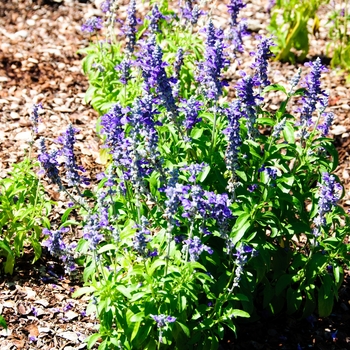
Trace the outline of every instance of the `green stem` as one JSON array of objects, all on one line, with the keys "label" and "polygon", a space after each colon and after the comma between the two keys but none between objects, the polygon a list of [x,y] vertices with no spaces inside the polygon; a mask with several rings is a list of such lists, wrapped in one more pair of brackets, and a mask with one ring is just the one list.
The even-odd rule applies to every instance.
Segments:
[{"label": "green stem", "polygon": [[212,132],[211,144],[210,151],[209,156],[210,154],[210,159],[212,158],[214,149],[215,149],[216,137],[216,133],[217,115],[217,102],[216,100],[214,107],[214,118]]}]

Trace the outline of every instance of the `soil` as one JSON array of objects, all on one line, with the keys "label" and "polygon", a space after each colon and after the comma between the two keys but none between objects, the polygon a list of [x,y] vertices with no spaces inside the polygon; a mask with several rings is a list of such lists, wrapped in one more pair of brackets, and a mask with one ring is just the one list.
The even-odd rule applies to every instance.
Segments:
[{"label": "soil", "polygon": [[[1,1],[0,7],[0,177],[5,177],[12,165],[22,159],[27,149],[30,138],[30,125],[29,114],[33,103],[41,102],[44,108],[39,129],[39,136],[45,136],[51,144],[65,129],[69,122],[80,129],[76,146],[79,161],[88,171],[88,176],[93,177],[104,168],[99,156],[99,140],[95,134],[96,112],[84,102],[84,94],[89,84],[81,69],[82,56],[77,51],[89,44],[89,37],[81,32],[81,24],[92,15],[101,15],[98,4],[89,1],[67,0],[15,0],[8,2]],[[68,278],[64,276],[61,266],[44,253],[38,262],[31,264],[32,257],[30,249],[18,262],[12,276],[0,275],[0,313],[8,322],[8,330],[0,329],[0,340],[1,350],[20,349],[86,349],[84,338],[93,332],[96,321],[84,315],[88,299],[72,299],[72,293],[81,286],[79,276]],[[350,278],[347,274],[339,294],[339,298],[330,317],[320,319],[316,315],[306,320],[286,316],[270,319],[261,319],[252,323],[240,324],[237,341],[231,334],[222,344],[222,349],[350,349]],[[335,113],[336,117],[331,133],[339,153],[339,165],[336,171],[344,186],[344,197],[341,203],[346,209],[350,208],[350,153],[349,91],[346,85],[346,75],[339,70],[329,70],[323,77],[323,87],[330,91],[330,109]],[[266,26],[268,22],[267,1],[253,0],[242,12],[242,17],[247,18],[252,36],[245,41],[247,52],[254,51],[256,34],[266,34]],[[327,20],[328,7],[321,7],[320,12],[321,27],[317,37],[312,38],[308,60],[320,55],[326,65],[330,59],[326,56]],[[301,64],[292,65],[273,61],[270,67],[270,81],[286,85]],[[59,203],[52,216],[52,221],[58,218],[65,199],[53,188],[47,185],[48,194]],[[241,58],[240,70],[250,65],[251,58],[248,53]],[[238,69],[232,68],[228,73],[228,79],[233,82],[238,78]],[[271,96],[271,101],[267,101],[272,109],[276,108],[279,98],[278,94]],[[224,25],[226,19],[214,11],[214,21]],[[215,11],[225,10],[224,1],[216,1]],[[70,240],[76,240],[79,235],[78,231]]]}]

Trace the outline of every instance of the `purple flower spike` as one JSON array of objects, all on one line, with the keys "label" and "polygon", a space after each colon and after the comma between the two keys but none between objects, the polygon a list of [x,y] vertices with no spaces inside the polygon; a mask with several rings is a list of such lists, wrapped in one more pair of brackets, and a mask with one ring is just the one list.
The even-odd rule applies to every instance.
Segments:
[{"label": "purple flower spike", "polygon": [[45,142],[45,138],[41,137],[40,140],[39,152],[38,159],[41,165],[41,168],[38,173],[40,175],[46,175],[53,184],[57,184],[62,190],[62,183],[59,175],[59,171],[57,167],[59,166],[57,159],[58,155],[59,155],[59,151],[55,150],[50,153],[47,152]]},{"label": "purple flower spike", "polygon": [[334,176],[326,172],[322,173],[322,183],[318,183],[319,191],[319,197],[320,195],[318,206],[318,214],[313,221],[315,225],[313,232],[314,236],[317,237],[321,234],[321,228],[327,225],[325,215],[331,211],[333,206],[336,206],[338,201],[340,200],[343,189],[341,185],[336,180]]},{"label": "purple flower spike", "polygon": [[55,231],[47,229],[43,229],[43,234],[48,236],[48,239],[43,242],[42,245],[48,248],[49,253],[53,256],[59,258],[63,262],[65,266],[65,270],[68,274],[75,270],[76,266],[73,257],[76,245],[72,244],[68,246],[64,242],[62,238],[63,234],[68,232],[70,228],[64,227],[60,229]]},{"label": "purple flower spike", "polygon": [[115,70],[120,72],[120,81],[123,85],[127,85],[128,82],[131,78],[131,73],[130,71],[131,63],[129,60],[125,59],[119,64],[114,67]]},{"label": "purple flower spike", "polygon": [[33,125],[33,129],[34,133],[38,133],[39,114],[39,113],[42,109],[43,111],[42,104],[40,103],[38,104],[34,104],[32,108],[32,112],[30,116],[30,120],[32,121]]},{"label": "purple flower spike", "polygon": [[62,152],[65,159],[66,177],[68,181],[68,186],[76,186],[81,183],[88,184],[87,178],[79,175],[79,172],[85,172],[85,169],[82,167],[77,165],[76,162],[74,152],[74,145],[76,141],[75,133],[79,131],[70,124],[67,129],[63,134],[63,135],[58,138],[58,142],[62,144],[63,148]]},{"label": "purple flower spike", "polygon": [[260,43],[258,44],[258,48],[256,54],[254,52],[255,60],[251,67],[253,69],[255,69],[256,82],[258,82],[259,86],[263,88],[271,84],[267,76],[268,60],[274,55],[269,48],[272,46],[276,46],[271,38],[260,37]]},{"label": "purple flower spike", "polygon": [[324,123],[320,125],[318,125],[317,129],[321,131],[322,136],[325,137],[329,134],[329,129],[333,122],[334,118],[334,114],[331,112],[327,113],[323,113],[322,115],[324,119]]},{"label": "purple flower spike", "polygon": [[221,73],[222,71],[229,63],[227,56],[224,52],[225,46],[223,43],[223,30],[215,28],[211,20],[210,20],[207,28],[206,29],[206,45],[204,57],[204,61],[199,62],[198,66],[196,79],[201,85],[202,90],[205,96],[209,99],[217,100],[222,93],[222,87],[228,85],[222,80]]},{"label": "purple flower spike", "polygon": [[256,78],[244,74],[242,79],[237,83],[236,88],[238,97],[241,102],[241,108],[242,116],[246,118],[247,121],[248,137],[253,139],[257,131],[255,128],[256,117],[256,108],[260,102],[264,99],[258,94],[254,94],[254,88],[257,84]]},{"label": "purple flower spike", "polygon": [[196,124],[202,120],[202,118],[198,118],[198,114],[200,110],[203,103],[197,100],[196,100],[194,96],[191,96],[188,101],[184,100],[183,101],[183,106],[179,108],[180,111],[184,113],[185,117],[183,124],[186,130],[191,130]]},{"label": "purple flower spike", "polygon": [[229,4],[227,5],[228,9],[228,13],[230,14],[230,26],[233,27],[237,25],[238,21],[237,21],[240,10],[244,8],[247,5],[245,4],[244,4],[242,0],[230,0]]},{"label": "purple flower spike", "polygon": [[125,32],[125,34],[128,40],[127,43],[127,50],[130,54],[134,52],[134,49],[136,41],[136,35],[137,31],[136,27],[137,23],[136,14],[136,2],[135,0],[131,0],[128,7],[127,13],[127,17],[126,26],[123,28]]},{"label": "purple flower spike", "polygon": [[157,4],[155,4],[152,9],[151,13],[147,16],[145,17],[150,21],[149,28],[151,33],[154,34],[158,32],[160,32],[159,27],[159,21],[162,19],[167,19],[159,10]]},{"label": "purple flower spike", "polygon": [[172,323],[176,321],[176,318],[172,316],[167,316],[163,314],[159,314],[161,315],[150,315],[157,323],[157,327],[160,328],[164,328],[168,323]]},{"label": "purple flower spike", "polygon": [[223,132],[227,137],[228,143],[225,155],[225,159],[227,167],[231,172],[233,176],[238,167],[238,159],[239,149],[241,145],[242,141],[240,135],[240,125],[239,121],[242,115],[240,108],[240,100],[236,100],[225,110],[228,120],[228,126]]},{"label": "purple flower spike", "polygon": [[231,43],[230,49],[232,50],[232,54],[233,58],[236,58],[236,53],[242,53],[244,52],[243,39],[245,36],[249,36],[250,35],[248,31],[247,21],[243,20],[237,24],[237,26],[231,28],[229,34],[227,38]]},{"label": "purple flower spike", "polygon": [[[306,90],[302,99],[302,106],[300,110],[300,123],[299,123],[302,127],[302,138],[306,138],[310,135],[306,130],[312,123],[312,117],[314,112],[316,111],[317,105],[320,101],[326,95],[325,91],[321,89],[321,84],[320,80],[321,76],[321,73],[327,71],[327,70],[321,63],[320,57],[313,62],[305,63],[305,66],[311,67],[311,72],[307,75],[304,82],[304,86]],[[324,103],[324,101],[321,102]]]},{"label": "purple flower spike", "polygon": [[103,23],[102,18],[101,18],[94,16],[90,18],[82,25],[81,30],[84,32],[92,33],[101,29],[102,29],[103,25]]},{"label": "purple flower spike", "polygon": [[190,255],[190,261],[197,261],[202,252],[206,251],[210,254],[213,254],[213,250],[208,246],[203,244],[200,239],[200,238],[196,236],[191,239],[190,238],[184,241],[184,246],[183,250],[186,252],[187,248]]}]

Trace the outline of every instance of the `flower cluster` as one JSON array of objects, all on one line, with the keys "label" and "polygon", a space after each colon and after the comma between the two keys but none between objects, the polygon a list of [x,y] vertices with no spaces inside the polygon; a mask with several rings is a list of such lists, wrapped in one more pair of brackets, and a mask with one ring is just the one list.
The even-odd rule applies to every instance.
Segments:
[{"label": "flower cluster", "polygon": [[154,320],[155,321],[156,321],[158,329],[159,328],[164,328],[168,323],[172,323],[176,321],[176,318],[172,316],[167,316],[163,314],[159,314],[161,315],[150,315]]},{"label": "flower cluster", "polygon": [[43,109],[41,103],[38,104],[34,104],[32,108],[32,112],[30,115],[30,120],[32,121],[33,125],[33,131],[34,133],[38,133],[39,114],[39,112]]},{"label": "flower cluster", "polygon": [[162,61],[163,54],[162,50],[156,42],[156,38],[153,34],[146,43],[142,44],[142,49],[139,55],[137,63],[141,69],[144,80],[143,86],[145,91],[149,94],[153,88],[157,95],[162,101],[168,112],[175,115],[177,114],[177,109],[173,95],[170,80],[167,76],[165,71],[166,63]]},{"label": "flower cluster", "polygon": [[243,38],[246,36],[250,35],[248,31],[247,23],[244,19],[235,26],[231,28],[230,28],[228,36],[227,34],[227,39],[230,43],[230,49],[232,52],[232,58],[235,59],[237,53],[244,53]]},{"label": "flower cluster", "polygon": [[221,75],[222,71],[229,63],[229,62],[224,51],[225,46],[223,42],[223,30],[215,28],[213,22],[210,20],[206,29],[206,46],[205,48],[204,61],[198,63],[196,80],[201,84],[202,91],[205,96],[210,99],[218,100],[218,99],[222,93],[222,87],[227,85],[225,81],[223,81]]},{"label": "flower cluster", "polygon": [[85,172],[85,169],[82,167],[77,165],[76,162],[74,152],[74,145],[76,141],[75,133],[79,131],[70,124],[65,132],[58,138],[58,142],[63,145],[62,153],[64,157],[65,161],[66,174],[66,178],[68,182],[68,186],[76,186],[82,183],[88,184],[87,178],[79,175],[79,172]]},{"label": "flower cluster", "polygon": [[242,79],[237,83],[236,87],[237,95],[241,103],[240,107],[241,107],[242,116],[246,118],[246,123],[248,131],[248,138],[254,138],[257,132],[255,126],[257,115],[256,108],[260,102],[264,99],[258,94],[254,93],[254,86],[257,86],[256,78],[242,73]]},{"label": "flower cluster", "polygon": [[323,72],[327,70],[321,63],[320,57],[313,62],[304,63],[305,65],[311,68],[311,72],[306,76],[304,83],[306,90],[302,98],[302,105],[300,111],[300,124],[302,127],[302,131],[301,138],[308,138],[309,134],[306,129],[312,124],[312,117],[314,112],[316,111],[317,105],[321,98],[325,95],[325,91],[321,89],[321,84],[320,80],[322,71]]},{"label": "flower cluster", "polygon": [[149,20],[149,26],[150,32],[154,34],[155,33],[160,32],[159,27],[159,21],[162,19],[167,19],[167,17],[165,16],[160,12],[158,7],[157,4],[155,4],[152,9],[151,13],[145,18]]},{"label": "flower cluster", "polygon": [[230,15],[230,26],[233,27],[237,25],[238,21],[237,21],[240,10],[244,8],[247,5],[245,4],[244,4],[242,0],[230,0],[229,4],[227,5],[228,11],[228,12]]},{"label": "flower cluster", "polygon": [[183,252],[187,253],[188,250],[190,261],[196,261],[198,260],[200,255],[206,250],[209,254],[213,254],[213,250],[208,246],[202,243],[199,237],[195,236],[196,237],[190,238],[188,239],[183,242],[184,243]]},{"label": "flower cluster", "polygon": [[131,78],[131,64],[130,60],[126,59],[123,59],[121,63],[115,66],[114,69],[120,72],[120,82],[124,85],[126,85]]},{"label": "flower cluster", "polygon": [[92,33],[101,29],[102,29],[103,25],[103,23],[102,18],[94,16],[90,18],[82,25],[81,30],[84,32]]},{"label": "flower cluster", "polygon": [[228,126],[223,132],[226,136],[228,140],[228,143],[225,154],[225,160],[227,168],[231,173],[231,180],[229,184],[229,192],[233,192],[235,185],[235,172],[238,167],[238,157],[239,151],[242,141],[240,135],[240,124],[239,122],[241,117],[240,102],[239,100],[236,100],[230,104],[229,108],[226,109],[226,114],[228,121]]},{"label": "flower cluster", "polygon": [[59,164],[57,158],[60,154],[58,150],[55,150],[48,154],[45,143],[45,138],[41,137],[39,143],[39,152],[38,159],[41,165],[41,168],[37,174],[41,175],[45,174],[52,183],[58,185],[61,190],[62,188],[62,184],[58,168]]},{"label": "flower cluster", "polygon": [[70,228],[64,227],[60,229],[55,231],[44,228],[42,233],[49,237],[41,244],[48,248],[49,253],[53,256],[58,258],[64,263],[65,267],[65,271],[69,274],[76,269],[76,265],[74,261],[74,253],[76,246],[75,242],[68,246],[63,240],[62,235],[68,232]]},{"label": "flower cluster", "polygon": [[136,2],[135,0],[131,0],[128,7],[127,14],[127,19],[125,27],[123,29],[125,33],[127,40],[127,42],[126,47],[129,54],[131,54],[134,52],[134,48],[136,43],[136,35],[137,31],[136,27],[137,23],[136,14]]},{"label": "flower cluster", "polygon": [[[229,290],[229,292],[232,292],[234,288],[239,287],[239,283],[244,272],[244,267],[248,261],[249,254],[254,257],[257,253],[257,251],[249,246],[244,244],[241,244],[237,249],[236,247],[236,252],[232,254],[235,256],[235,266],[236,264],[235,273],[235,277],[234,277],[232,286]],[[228,247],[228,254],[230,254],[232,249],[229,242]]]},{"label": "flower cluster", "polygon": [[185,0],[184,6],[183,4],[180,9],[182,17],[186,19],[188,21],[193,25],[194,25],[198,22],[199,16],[204,15],[204,11],[200,10],[199,6],[196,3],[195,5],[193,0]]},{"label": "flower cluster", "polygon": [[266,86],[270,85],[270,81],[268,79],[267,75],[268,61],[273,55],[270,49],[270,47],[275,45],[272,39],[264,37],[259,38],[260,41],[257,47],[257,51],[254,54],[255,60],[251,66],[252,69],[255,69],[255,78],[256,76],[255,83],[257,84],[262,88],[266,87]]},{"label": "flower cluster", "polygon": [[136,226],[137,230],[136,233],[133,238],[133,247],[141,256],[145,256],[146,254],[147,243],[150,240],[145,237],[149,235],[150,235],[150,230],[146,228],[149,223],[148,221],[144,216],[142,217],[141,218],[141,224]]},{"label": "flower cluster", "polygon": [[179,108],[179,111],[183,112],[185,118],[183,122],[183,124],[186,130],[191,130],[196,124],[202,120],[202,118],[198,118],[198,116],[200,109],[203,104],[200,101],[196,100],[194,96],[192,96],[187,100],[182,100],[182,107]]},{"label": "flower cluster", "polygon": [[315,227],[313,230],[314,237],[318,237],[321,233],[321,227],[326,227],[326,219],[325,215],[332,210],[332,206],[336,205],[340,198],[343,190],[342,186],[337,182],[335,177],[326,172],[322,173],[322,183],[318,183],[319,191],[318,213],[314,220]]}]

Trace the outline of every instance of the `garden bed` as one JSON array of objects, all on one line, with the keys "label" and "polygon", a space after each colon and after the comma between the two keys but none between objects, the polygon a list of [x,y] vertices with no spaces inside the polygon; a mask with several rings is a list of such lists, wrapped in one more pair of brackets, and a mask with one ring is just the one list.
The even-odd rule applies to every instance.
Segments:
[{"label": "garden bed", "polygon": [[[100,10],[93,4],[73,0],[59,1],[41,1],[20,0],[0,5],[0,104],[2,112],[0,116],[0,176],[5,177],[12,164],[22,159],[30,137],[29,113],[33,103],[41,102],[44,108],[39,129],[39,136],[45,136],[52,141],[58,137],[70,122],[80,130],[77,143],[78,157],[92,179],[103,169],[99,155],[99,140],[94,133],[97,114],[83,100],[88,84],[86,77],[81,72],[81,57],[77,53],[78,49],[88,46],[89,37],[81,32],[80,27],[86,18],[100,14]],[[29,262],[32,258],[29,251],[17,265],[13,276],[0,276],[0,312],[8,323],[9,329],[0,331],[0,341],[2,349],[84,349],[83,339],[92,332],[95,321],[84,315],[87,300],[72,299],[72,292],[81,286],[78,277],[70,279],[63,276],[62,268],[46,254],[33,266]],[[298,345],[303,349],[313,347],[317,349],[350,349],[350,333],[348,329],[350,292],[348,274],[340,291],[340,298],[329,318],[299,321],[297,317],[280,317],[273,319],[261,319],[251,324],[241,324],[238,342],[232,336],[221,345],[225,349],[296,349]],[[339,166],[336,172],[344,184],[345,192],[342,204],[345,208],[350,208],[350,145],[349,92],[345,83],[345,76],[336,70],[323,75],[323,87],[330,91],[330,107],[336,116],[331,132],[339,153]],[[266,1],[252,1],[243,11],[243,17],[248,18],[248,26],[253,35],[247,41],[247,47],[253,47],[255,33],[266,34],[265,28],[268,18]],[[287,83],[297,70],[294,65],[272,62],[270,68],[270,78],[273,83]],[[318,38],[313,38],[309,57],[324,56],[325,39],[326,29],[322,26]],[[48,192],[58,204],[52,216],[53,221],[59,217],[63,199],[49,184]],[[231,70],[226,77],[236,81],[239,72]],[[249,55],[245,55],[242,67],[250,64]],[[77,240],[81,234],[77,231],[72,240]],[[277,104],[279,98],[276,94],[276,102],[272,101],[272,107]]]}]

